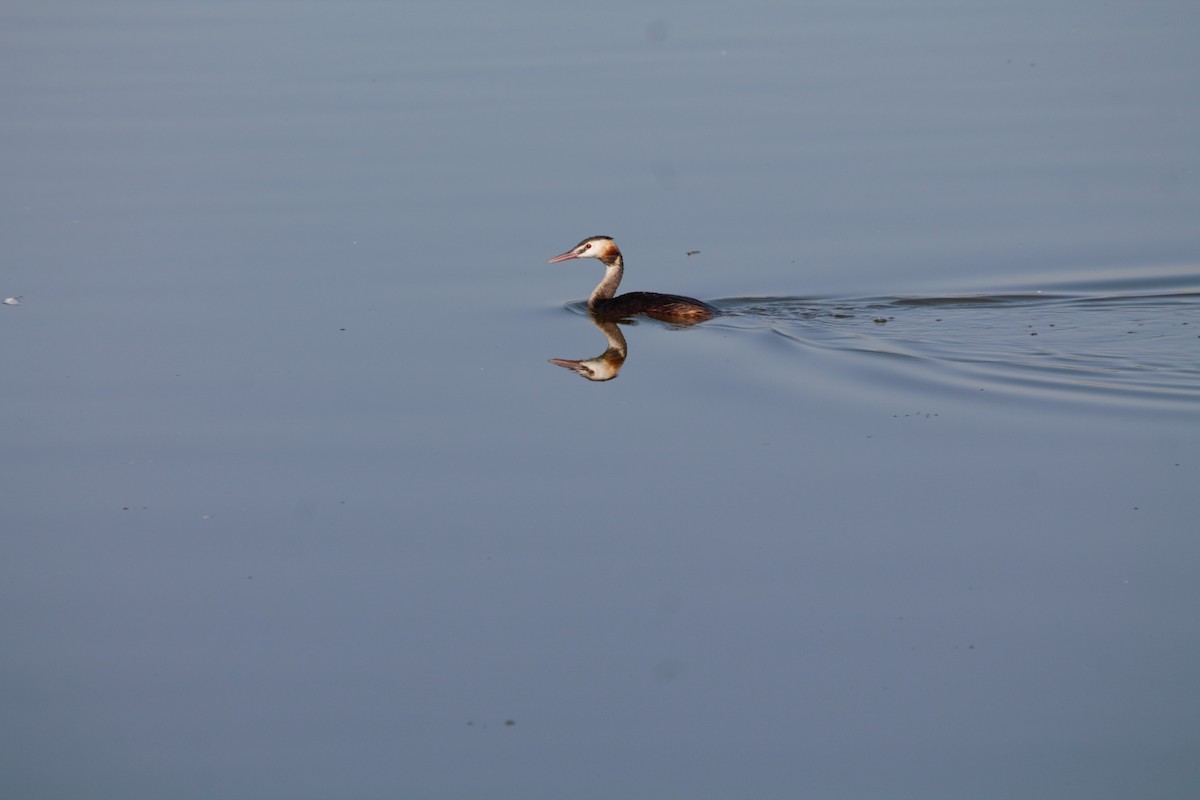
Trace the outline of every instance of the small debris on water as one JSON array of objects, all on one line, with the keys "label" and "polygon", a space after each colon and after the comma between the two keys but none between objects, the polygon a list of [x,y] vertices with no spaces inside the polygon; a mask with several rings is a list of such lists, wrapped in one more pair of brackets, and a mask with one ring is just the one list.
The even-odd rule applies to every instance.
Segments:
[{"label": "small debris on water", "polygon": [[685,254],[688,256],[692,256],[700,253],[702,251],[698,250],[690,250]]},{"label": "small debris on water", "polygon": [[1,302],[6,305],[14,306],[21,305],[21,298],[24,296],[12,296],[8,297],[5,297]]}]

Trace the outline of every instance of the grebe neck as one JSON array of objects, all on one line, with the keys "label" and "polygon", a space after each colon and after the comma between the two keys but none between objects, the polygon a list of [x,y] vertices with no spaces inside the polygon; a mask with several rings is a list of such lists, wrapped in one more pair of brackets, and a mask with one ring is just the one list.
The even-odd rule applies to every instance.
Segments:
[{"label": "grebe neck", "polygon": [[616,251],[611,255],[600,260],[605,264],[606,270],[604,277],[591,294],[588,303],[589,307],[594,307],[603,301],[610,300],[615,296],[623,275],[623,260],[620,252]]}]

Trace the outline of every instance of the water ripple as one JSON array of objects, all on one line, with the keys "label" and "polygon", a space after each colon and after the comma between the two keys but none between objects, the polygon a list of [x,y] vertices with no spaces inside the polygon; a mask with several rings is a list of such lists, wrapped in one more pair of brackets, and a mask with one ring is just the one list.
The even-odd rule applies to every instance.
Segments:
[{"label": "water ripple", "polygon": [[959,387],[1124,404],[1163,405],[1200,410],[1200,270],[1142,275],[1121,274],[1041,283],[1043,288],[946,296],[834,298],[731,298],[716,303],[726,314],[713,324],[729,329],[770,330],[797,346],[886,357],[888,367],[918,374],[924,379]]}]

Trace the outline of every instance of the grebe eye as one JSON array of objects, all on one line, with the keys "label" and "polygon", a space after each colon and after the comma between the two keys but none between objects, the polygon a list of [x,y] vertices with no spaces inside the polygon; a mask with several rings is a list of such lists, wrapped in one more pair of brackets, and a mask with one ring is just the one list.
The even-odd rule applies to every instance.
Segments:
[{"label": "grebe eye", "polygon": [[583,250],[587,250],[591,248],[592,244],[590,243],[588,243],[584,245]]}]

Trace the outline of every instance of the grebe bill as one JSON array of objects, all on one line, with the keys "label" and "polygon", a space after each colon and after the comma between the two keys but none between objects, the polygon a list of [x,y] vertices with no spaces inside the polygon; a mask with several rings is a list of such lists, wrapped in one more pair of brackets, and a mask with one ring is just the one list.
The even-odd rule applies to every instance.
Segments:
[{"label": "grebe bill", "polygon": [[648,292],[634,292],[615,296],[623,275],[623,256],[611,236],[593,236],[583,240],[569,250],[550,259],[548,263],[556,263],[578,258],[596,258],[606,266],[606,274],[589,297],[588,306],[593,315],[602,319],[623,319],[638,315],[678,324],[693,324],[711,319],[719,313],[715,307],[693,298],[677,295]]}]

